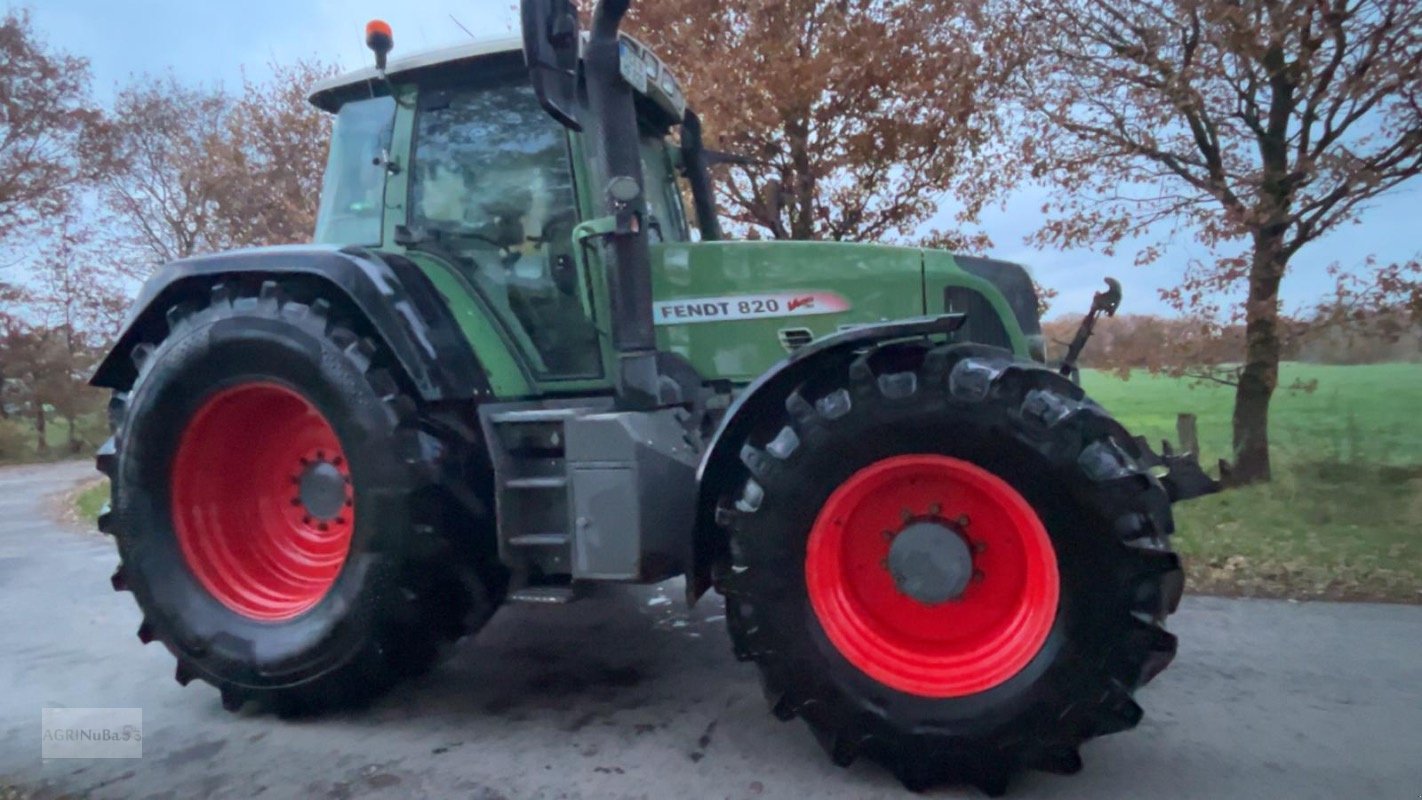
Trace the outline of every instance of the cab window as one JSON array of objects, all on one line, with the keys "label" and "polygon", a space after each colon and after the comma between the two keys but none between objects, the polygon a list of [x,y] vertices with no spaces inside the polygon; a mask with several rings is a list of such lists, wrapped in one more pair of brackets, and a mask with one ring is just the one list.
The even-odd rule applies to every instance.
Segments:
[{"label": "cab window", "polygon": [[503,318],[537,373],[546,377],[595,377],[601,373],[596,332],[578,297],[576,268],[572,257],[571,232],[576,223],[575,192],[565,130],[541,109],[531,88],[522,80],[518,84],[422,93],[416,124],[415,152],[410,179],[410,227],[414,234],[453,261]]},{"label": "cab window", "polygon": [[650,218],[647,222],[651,243],[679,241],[686,241],[688,237],[675,171],[672,165],[665,140],[657,136],[644,136],[641,140],[641,150],[647,206]]},{"label": "cab window", "polygon": [[396,104],[389,96],[349,102],[341,107],[335,121],[327,167],[324,176],[315,235],[317,243],[379,246],[382,241],[382,223],[386,170],[383,156],[390,146]]}]

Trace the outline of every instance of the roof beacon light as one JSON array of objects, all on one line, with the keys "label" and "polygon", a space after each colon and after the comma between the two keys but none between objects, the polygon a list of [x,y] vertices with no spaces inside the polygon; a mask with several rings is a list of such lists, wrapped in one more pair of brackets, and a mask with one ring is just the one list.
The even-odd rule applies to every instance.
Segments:
[{"label": "roof beacon light", "polygon": [[376,61],[376,68],[383,73],[386,67],[388,53],[393,49],[393,33],[389,24],[381,20],[371,20],[366,27],[366,46],[375,53]]}]

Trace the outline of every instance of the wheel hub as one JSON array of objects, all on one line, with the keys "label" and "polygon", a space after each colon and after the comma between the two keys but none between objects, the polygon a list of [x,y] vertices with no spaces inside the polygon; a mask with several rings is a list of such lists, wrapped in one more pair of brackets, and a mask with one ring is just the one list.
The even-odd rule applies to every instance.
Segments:
[{"label": "wheel hub", "polygon": [[899,592],[927,605],[936,605],[962,597],[972,578],[974,569],[971,546],[956,530],[936,520],[912,522],[895,536],[888,555],[888,568]]},{"label": "wheel hub", "polygon": [[346,497],[346,484],[345,477],[339,468],[329,461],[317,460],[307,465],[298,479],[298,499],[309,516],[324,522],[335,519],[345,507]]}]

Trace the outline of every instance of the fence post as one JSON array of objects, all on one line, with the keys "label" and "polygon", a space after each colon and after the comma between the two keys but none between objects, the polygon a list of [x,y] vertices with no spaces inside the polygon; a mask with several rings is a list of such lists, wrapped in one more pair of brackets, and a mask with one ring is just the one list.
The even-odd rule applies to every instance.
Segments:
[{"label": "fence post", "polygon": [[1192,453],[1198,457],[1200,453],[1198,440],[1197,423],[1196,415],[1187,413],[1180,413],[1177,417],[1177,436],[1182,452]]}]

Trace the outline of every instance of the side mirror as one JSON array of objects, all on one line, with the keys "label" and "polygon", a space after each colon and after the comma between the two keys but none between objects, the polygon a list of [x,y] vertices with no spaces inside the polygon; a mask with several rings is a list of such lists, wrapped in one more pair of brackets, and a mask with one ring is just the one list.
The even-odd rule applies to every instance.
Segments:
[{"label": "side mirror", "polygon": [[579,31],[577,12],[571,0],[521,0],[521,18],[524,55],[534,89],[541,106],[561,124],[579,132],[582,127],[577,117],[578,93]]}]

